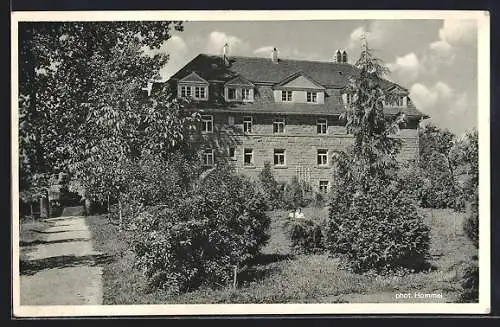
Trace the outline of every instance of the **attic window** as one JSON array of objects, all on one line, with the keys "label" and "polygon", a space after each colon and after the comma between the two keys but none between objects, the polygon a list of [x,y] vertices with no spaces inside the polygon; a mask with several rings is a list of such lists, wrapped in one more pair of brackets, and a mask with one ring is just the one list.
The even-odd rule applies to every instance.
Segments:
[{"label": "attic window", "polygon": [[404,106],[404,98],[406,97],[402,96],[397,96],[399,97],[396,97],[395,101],[395,105],[400,107]]}]

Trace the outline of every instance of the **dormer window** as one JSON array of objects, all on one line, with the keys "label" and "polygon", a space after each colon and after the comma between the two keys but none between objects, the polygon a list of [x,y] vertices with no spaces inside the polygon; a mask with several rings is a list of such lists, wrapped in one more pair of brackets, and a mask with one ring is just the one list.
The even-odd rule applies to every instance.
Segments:
[{"label": "dormer window", "polygon": [[224,91],[226,101],[231,101],[252,102],[254,99],[254,86],[252,83],[240,76],[238,76],[225,84]]},{"label": "dormer window", "polygon": [[405,106],[404,105],[405,96],[397,96],[395,100],[395,105],[401,107]]},{"label": "dormer window", "polygon": [[288,76],[281,81],[273,86],[273,91],[275,102],[280,103],[287,103],[291,102],[293,103],[316,104],[324,104],[325,98],[326,88],[322,85],[314,80],[309,76],[300,71]]},{"label": "dormer window", "polygon": [[242,88],[241,90],[242,94],[242,100],[250,100],[250,89],[246,88]]},{"label": "dormer window", "polygon": [[282,91],[281,98],[282,96],[282,101],[285,102],[291,102],[292,100],[292,91]]},{"label": "dormer window", "polygon": [[181,89],[181,97],[191,97],[191,86],[182,86],[180,87]]},{"label": "dormer window", "polygon": [[192,98],[196,100],[208,100],[208,89],[209,83],[194,72],[181,79],[178,83],[178,91],[179,97],[186,98]]},{"label": "dormer window", "polygon": [[228,88],[227,91],[227,99],[230,100],[236,100],[236,89],[234,88]]},{"label": "dormer window", "polygon": [[314,103],[318,102],[317,101],[317,92],[307,92],[306,96],[307,102]]}]

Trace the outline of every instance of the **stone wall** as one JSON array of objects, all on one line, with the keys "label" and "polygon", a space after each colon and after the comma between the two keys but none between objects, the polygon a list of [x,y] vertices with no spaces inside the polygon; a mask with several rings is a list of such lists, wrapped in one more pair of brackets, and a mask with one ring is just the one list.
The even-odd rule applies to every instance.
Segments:
[{"label": "stone wall", "polygon": [[[265,161],[270,161],[273,173],[278,181],[288,182],[295,176],[306,180],[316,189],[319,185],[319,181],[331,181],[335,178],[332,163],[332,155],[337,151],[346,149],[352,143],[353,138],[346,134],[344,123],[334,116],[327,117],[303,116],[286,116],[286,125],[284,134],[273,134],[273,115],[253,115],[252,133],[243,133],[243,114],[232,114],[235,122],[233,126],[228,126],[228,114],[214,114],[214,133],[206,136],[206,141],[211,140],[211,147],[216,148],[223,153],[229,153],[229,148],[234,148],[234,157],[232,161],[239,173],[256,178],[264,166]],[[407,160],[416,158],[418,151],[418,133],[415,123],[404,128],[396,136],[402,140],[402,148],[399,156],[399,160]],[[279,167],[274,165],[274,149],[285,149],[285,165]],[[328,149],[328,164],[322,167],[317,164],[317,149]],[[317,134],[316,120],[320,118],[328,118],[327,134]],[[253,165],[248,166],[244,165],[244,149],[253,149]]]}]

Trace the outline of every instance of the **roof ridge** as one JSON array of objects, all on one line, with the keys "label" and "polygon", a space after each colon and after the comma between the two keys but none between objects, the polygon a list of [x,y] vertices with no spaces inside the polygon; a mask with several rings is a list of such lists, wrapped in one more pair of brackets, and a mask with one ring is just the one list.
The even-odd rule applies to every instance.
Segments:
[{"label": "roof ridge", "polygon": [[[278,60],[292,61],[299,62],[317,63],[332,64],[355,67],[353,64],[349,63],[339,63],[331,61],[308,60],[304,59],[298,59],[282,58],[278,58]],[[251,56],[231,55],[233,56],[228,56],[230,60],[230,58],[254,59],[267,59],[269,58],[256,56]],[[203,55],[209,57],[213,57],[222,58],[222,56],[214,54],[205,53],[201,53],[198,55]]]}]

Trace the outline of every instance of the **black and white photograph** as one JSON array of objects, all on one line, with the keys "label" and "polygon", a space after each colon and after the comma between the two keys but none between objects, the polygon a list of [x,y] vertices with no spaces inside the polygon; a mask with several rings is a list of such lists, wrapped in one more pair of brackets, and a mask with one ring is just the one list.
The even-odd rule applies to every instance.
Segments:
[{"label": "black and white photograph", "polygon": [[12,17],[12,59],[13,291],[14,315],[23,316],[377,313],[488,313],[490,308],[489,53],[489,14],[481,11],[445,12],[370,11],[184,12],[13,12]]}]

